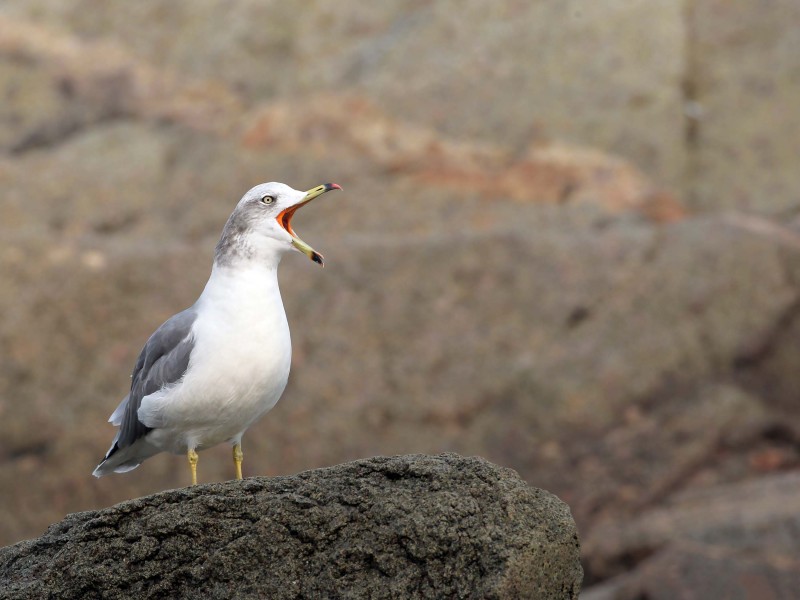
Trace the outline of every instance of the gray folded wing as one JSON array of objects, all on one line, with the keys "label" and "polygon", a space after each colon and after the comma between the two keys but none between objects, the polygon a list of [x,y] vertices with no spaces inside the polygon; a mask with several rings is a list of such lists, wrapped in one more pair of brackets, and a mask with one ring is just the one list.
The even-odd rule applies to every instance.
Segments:
[{"label": "gray folded wing", "polygon": [[175,315],[161,325],[149,339],[142,350],[132,373],[131,390],[109,419],[112,423],[119,426],[119,430],[106,459],[118,449],[128,447],[151,430],[138,419],[138,411],[144,397],[179,381],[184,375],[188,367],[194,343],[191,334],[191,328],[197,317],[196,309],[192,307]]}]

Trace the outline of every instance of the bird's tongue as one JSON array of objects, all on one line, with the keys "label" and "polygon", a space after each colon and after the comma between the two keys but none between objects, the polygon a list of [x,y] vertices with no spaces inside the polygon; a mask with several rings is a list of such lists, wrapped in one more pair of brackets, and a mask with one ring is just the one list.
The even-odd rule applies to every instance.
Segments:
[{"label": "bird's tongue", "polygon": [[298,250],[306,255],[313,261],[324,266],[323,256],[299,238],[293,230],[291,226],[291,221],[295,213],[300,207],[305,205],[314,199],[327,192],[333,190],[341,190],[340,185],[333,183],[327,183],[318,186],[307,191],[305,197],[292,206],[285,209],[278,215],[277,219],[279,223],[289,234],[292,238],[292,243]]},{"label": "bird's tongue", "polygon": [[306,202],[289,207],[284,210],[278,215],[277,219],[280,224],[292,237],[292,244],[299,250],[313,261],[324,266],[324,257],[305,242],[296,234],[291,225],[291,221],[296,211]]}]

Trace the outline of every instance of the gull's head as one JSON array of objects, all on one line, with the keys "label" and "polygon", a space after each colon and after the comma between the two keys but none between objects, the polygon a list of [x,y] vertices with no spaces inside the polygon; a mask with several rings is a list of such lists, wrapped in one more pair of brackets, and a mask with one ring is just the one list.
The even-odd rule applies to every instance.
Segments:
[{"label": "gull's head", "polygon": [[239,202],[227,222],[216,248],[215,262],[221,264],[234,261],[238,258],[278,262],[282,253],[295,248],[318,264],[323,265],[323,257],[299,237],[293,229],[291,221],[298,209],[326,192],[342,188],[334,183],[326,183],[305,191],[298,191],[283,183],[271,182],[257,185],[248,191]]}]

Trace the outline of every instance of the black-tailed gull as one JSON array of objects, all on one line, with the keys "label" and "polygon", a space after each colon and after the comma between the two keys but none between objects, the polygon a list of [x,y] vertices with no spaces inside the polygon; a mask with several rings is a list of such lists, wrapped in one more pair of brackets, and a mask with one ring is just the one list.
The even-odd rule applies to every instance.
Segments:
[{"label": "black-tailed gull", "polygon": [[290,225],[295,210],[324,193],[341,187],[336,184],[324,184],[302,193],[284,184],[272,182],[259,185],[246,192],[228,219],[217,245],[212,270],[206,287],[194,305],[168,319],[147,341],[134,367],[130,391],[108,420],[119,428],[108,453],[92,474],[97,476],[134,469],[146,459],[162,451],[188,455],[193,485],[196,481],[197,451],[225,442],[232,444],[237,479],[242,479],[241,439],[246,430],[277,403],[287,383],[291,359],[290,333],[278,286],[277,271],[282,255],[293,247],[321,265],[324,258],[298,237]]}]

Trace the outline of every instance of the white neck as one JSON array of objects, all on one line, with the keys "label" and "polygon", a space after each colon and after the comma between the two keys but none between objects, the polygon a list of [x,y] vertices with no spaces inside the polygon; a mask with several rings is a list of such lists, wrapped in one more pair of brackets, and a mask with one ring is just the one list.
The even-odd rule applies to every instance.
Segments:
[{"label": "white neck", "polygon": [[230,267],[215,264],[207,284],[196,304],[200,315],[195,326],[196,334],[207,337],[220,347],[248,349],[250,353],[263,355],[274,354],[285,367],[287,374],[291,353],[291,344],[289,327],[279,289],[276,268],[267,268],[253,260]]},{"label": "white neck", "polygon": [[280,293],[277,276],[277,265],[270,267],[253,260],[239,261],[233,265],[220,265],[215,263],[206,286],[197,302],[203,309],[216,314],[222,321],[231,325],[258,322],[289,330]]},{"label": "white neck", "polygon": [[277,271],[280,260],[289,245],[267,237],[250,235],[228,246],[228,252],[218,252],[208,281],[196,305],[202,315],[203,324],[198,324],[204,335],[221,343],[247,346],[254,352],[274,352],[279,348],[285,362],[289,360],[291,351],[289,328],[278,284]]}]

